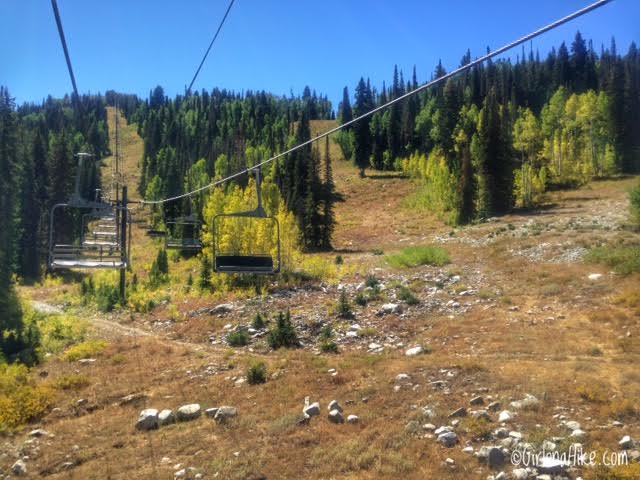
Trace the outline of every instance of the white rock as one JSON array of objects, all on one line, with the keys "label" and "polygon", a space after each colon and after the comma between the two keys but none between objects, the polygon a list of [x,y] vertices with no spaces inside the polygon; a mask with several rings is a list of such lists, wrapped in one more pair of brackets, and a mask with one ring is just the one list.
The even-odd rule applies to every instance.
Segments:
[{"label": "white rock", "polygon": [[463,454],[464,453],[471,454],[474,452],[474,448],[472,446],[468,446],[462,449]]},{"label": "white rock", "polygon": [[401,308],[399,304],[389,303],[385,304],[383,304],[376,314],[379,316],[383,316],[389,314],[394,314],[401,313]]},{"label": "white rock", "polygon": [[219,409],[218,407],[213,407],[205,410],[205,415],[211,418],[214,418],[216,414]]},{"label": "white rock", "polygon": [[359,417],[356,415],[352,415],[354,414],[347,416],[347,423],[354,424],[359,422]]},{"label": "white rock", "polygon": [[576,421],[567,421],[566,423],[565,421],[565,425],[569,430],[576,431],[574,430],[579,430],[581,427],[580,423]]},{"label": "white rock", "polygon": [[395,381],[397,383],[405,383],[409,382],[411,378],[408,374],[404,373],[401,373],[396,376]]},{"label": "white rock", "polygon": [[450,426],[442,426],[438,428],[434,431],[435,436],[436,435],[440,435],[440,434],[453,431],[453,428]]},{"label": "white rock", "polygon": [[341,412],[342,413],[343,412],[343,408],[340,405],[337,400],[333,400],[329,403],[328,407],[328,411],[337,410]]},{"label": "white rock", "polygon": [[158,415],[158,421],[160,426],[169,425],[167,424],[175,423],[175,416],[172,410],[168,409],[163,409]]},{"label": "white rock", "polygon": [[599,273],[593,273],[588,275],[588,279],[591,281],[596,281],[601,279],[603,275]]},{"label": "white rock", "polygon": [[405,353],[406,356],[416,356],[424,353],[424,350],[422,346],[418,346],[407,349]]},{"label": "white rock", "polygon": [[634,443],[632,439],[629,435],[625,435],[619,442],[620,447],[624,449],[629,449],[633,447]]},{"label": "white rock", "polygon": [[575,429],[570,435],[570,437],[580,440],[585,438],[587,435],[588,434],[584,431],[580,429]]},{"label": "white rock", "polygon": [[178,421],[188,421],[193,420],[201,416],[201,406],[198,404],[188,404],[182,406],[177,410],[177,414],[176,416]]},{"label": "white rock", "polygon": [[27,471],[26,463],[21,459],[19,459],[12,465],[11,470],[13,474],[17,476],[21,476],[26,475]]},{"label": "white rock", "polygon": [[135,427],[139,430],[146,431],[159,428],[158,415],[158,410],[151,408],[149,409],[145,409],[140,412],[138,420]]},{"label": "white rock", "polygon": [[512,420],[514,416],[510,411],[504,410],[499,415],[498,421],[501,423],[508,422]]},{"label": "white rock", "polygon": [[524,468],[516,468],[518,469],[514,469],[511,473],[512,478],[515,480],[527,480],[529,476],[529,472]]},{"label": "white rock", "polygon": [[321,410],[320,411],[320,406],[319,402],[314,402],[313,404],[307,405],[303,408],[303,413],[311,417],[319,415]]},{"label": "white rock", "polygon": [[218,408],[218,409],[214,417],[214,420],[220,423],[223,423],[236,416],[237,416],[237,408],[230,406],[222,406]]},{"label": "white rock", "polygon": [[232,304],[221,304],[212,308],[209,313],[213,315],[216,314],[225,314],[231,312],[234,308]]},{"label": "white rock", "polygon": [[50,436],[49,432],[43,429],[35,429],[37,430],[33,430],[28,433],[28,436],[33,437],[41,437]]},{"label": "white rock", "polygon": [[339,424],[344,423],[344,418],[341,411],[336,409],[330,411],[328,416],[329,420],[333,423]]},{"label": "white rock", "polygon": [[540,472],[544,473],[553,474],[558,474],[563,472],[569,465],[564,461],[558,458],[551,456],[542,456],[539,461],[537,468]]},{"label": "white rock", "polygon": [[530,394],[526,394],[522,400],[517,400],[510,403],[511,407],[517,410],[518,409],[529,408],[537,406],[539,404],[539,400],[534,396]]}]

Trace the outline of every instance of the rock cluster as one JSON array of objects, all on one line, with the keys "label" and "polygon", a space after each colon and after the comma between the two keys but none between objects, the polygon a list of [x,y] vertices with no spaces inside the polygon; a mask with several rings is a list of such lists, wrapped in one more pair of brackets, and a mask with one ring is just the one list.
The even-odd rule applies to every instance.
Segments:
[{"label": "rock cluster", "polygon": [[[157,409],[151,408],[145,409],[140,412],[136,425],[136,429],[143,431],[147,431],[157,429],[162,426],[168,425],[177,422],[183,422],[192,421],[198,418],[202,415],[202,410],[200,404],[188,404],[180,407],[175,413],[169,409],[163,409],[160,413]],[[213,407],[205,410],[205,414],[219,423],[224,423],[237,415],[237,408],[230,406]]]}]

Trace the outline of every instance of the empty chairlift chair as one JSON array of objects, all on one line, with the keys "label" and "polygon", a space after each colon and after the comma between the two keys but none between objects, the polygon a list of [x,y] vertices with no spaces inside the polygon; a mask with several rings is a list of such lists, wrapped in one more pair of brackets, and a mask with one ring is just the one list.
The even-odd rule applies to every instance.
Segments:
[{"label": "empty chairlift chair", "polygon": [[[267,215],[262,205],[261,186],[261,173],[260,168],[253,169],[256,179],[257,198],[258,204],[256,209],[244,212],[221,214],[216,215],[213,220],[214,240],[214,271],[221,273],[269,275],[280,272],[280,235],[279,224],[276,218]],[[274,256],[271,251],[243,251],[237,248],[224,251],[220,248],[221,238],[224,234],[223,224],[225,221],[238,222],[270,222],[275,230],[276,243]]]},{"label": "empty chairlift chair", "polygon": [[83,160],[91,155],[82,153],[76,156],[79,158],[75,192],[68,202],[54,205],[50,212],[49,247],[48,266],[52,269],[126,269],[129,261],[129,250],[130,242],[126,242],[125,233],[131,220],[127,207],[96,201],[89,201],[82,198],[79,192],[79,180],[83,167]]},{"label": "empty chairlift chair", "polygon": [[202,243],[200,239],[200,231],[201,223],[195,214],[183,217],[179,217],[166,222],[167,232],[165,238],[165,248],[168,249],[197,252],[202,250]]}]

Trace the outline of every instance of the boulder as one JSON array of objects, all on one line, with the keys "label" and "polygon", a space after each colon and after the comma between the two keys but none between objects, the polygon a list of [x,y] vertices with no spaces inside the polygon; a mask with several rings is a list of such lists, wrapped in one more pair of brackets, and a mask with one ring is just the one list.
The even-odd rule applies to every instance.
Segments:
[{"label": "boulder", "polygon": [[600,280],[603,276],[602,274],[598,273],[593,273],[588,275],[588,279],[591,281],[596,281]]},{"label": "boulder", "polygon": [[201,406],[198,404],[188,404],[180,407],[177,411],[176,417],[178,421],[190,421],[199,418],[201,414]]},{"label": "boulder", "polygon": [[21,459],[19,459],[12,465],[11,470],[14,475],[18,476],[22,476],[27,474],[27,470],[26,463]]},{"label": "boulder", "polygon": [[390,303],[386,303],[381,306],[377,313],[378,316],[382,316],[390,314],[398,314],[402,312],[402,310],[399,304]]},{"label": "boulder", "polygon": [[401,373],[397,375],[395,379],[395,383],[409,383],[411,379],[409,375],[405,373]]},{"label": "boulder", "polygon": [[452,412],[448,415],[448,418],[452,418],[465,417],[467,414],[467,412],[465,408],[463,407],[461,407]]},{"label": "boulder", "polygon": [[351,424],[355,424],[359,422],[359,417],[356,415],[352,415],[354,414],[347,416],[347,423]]},{"label": "boulder", "polygon": [[159,427],[158,414],[158,410],[151,408],[149,409],[145,409],[140,412],[138,420],[136,424],[136,429],[143,431],[146,431],[156,429]]},{"label": "boulder", "polygon": [[522,409],[529,408],[533,408],[539,405],[539,400],[534,396],[530,394],[526,394],[523,399],[514,401],[510,403],[511,407],[517,410]]},{"label": "boulder", "polygon": [[220,304],[210,309],[209,314],[214,315],[218,314],[220,315],[230,313],[234,308],[232,304]]},{"label": "boulder", "polygon": [[163,409],[158,415],[158,421],[160,426],[169,425],[167,424],[175,423],[176,420],[175,415],[173,411],[169,409]]},{"label": "boulder", "polygon": [[504,410],[499,415],[498,422],[503,423],[508,422],[512,420],[514,416],[510,411]]},{"label": "boulder", "polygon": [[425,351],[423,347],[421,346],[416,346],[406,350],[405,355],[408,356],[415,356],[423,354]]},{"label": "boulder", "polygon": [[205,414],[207,417],[214,418],[219,408],[217,407],[213,407],[205,410]]},{"label": "boulder", "polygon": [[505,455],[501,448],[497,446],[483,446],[476,454],[477,458],[482,461],[486,463],[491,468],[497,468],[503,465],[505,460]]},{"label": "boulder", "polygon": [[219,423],[224,423],[233,417],[237,416],[237,408],[230,406],[220,406],[213,419]]},{"label": "boulder", "polygon": [[469,402],[469,403],[471,406],[475,406],[484,405],[484,400],[482,396],[476,396],[472,398],[471,398]]},{"label": "boulder", "polygon": [[439,434],[437,438],[437,442],[448,448],[452,447],[458,442],[458,438],[455,432],[450,431],[446,431],[446,432]]},{"label": "boulder", "polygon": [[619,446],[623,449],[627,450],[633,447],[634,443],[632,439],[629,435],[625,435],[619,442]]},{"label": "boulder", "polygon": [[579,430],[581,427],[580,423],[576,421],[567,421],[566,423],[565,421],[565,426],[570,430],[572,431]]},{"label": "boulder", "polygon": [[319,415],[321,411],[319,402],[314,402],[313,404],[307,405],[303,408],[303,413],[311,417]]},{"label": "boulder", "polygon": [[344,423],[344,418],[341,411],[336,409],[329,411],[328,419],[333,423],[338,424]]},{"label": "boulder", "polygon": [[333,400],[329,403],[328,407],[328,411],[337,410],[341,412],[342,414],[343,410],[343,409],[337,401],[338,400]]},{"label": "boulder", "polygon": [[567,469],[569,465],[564,461],[558,458],[551,456],[544,456],[540,458],[538,463],[537,468],[540,473],[547,474],[556,475],[561,474]]},{"label": "boulder", "polygon": [[28,434],[28,436],[33,437],[46,437],[50,436],[49,432],[43,429],[37,429],[30,431]]}]

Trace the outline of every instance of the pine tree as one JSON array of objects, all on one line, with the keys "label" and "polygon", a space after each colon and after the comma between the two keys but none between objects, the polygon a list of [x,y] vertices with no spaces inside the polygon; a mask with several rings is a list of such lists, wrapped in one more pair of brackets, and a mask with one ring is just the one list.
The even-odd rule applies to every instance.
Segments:
[{"label": "pine tree", "polygon": [[335,217],[333,207],[335,188],[333,177],[329,146],[329,138],[325,137],[324,172],[323,194],[322,205],[322,216],[323,222],[322,235],[320,243],[321,248],[326,249],[331,249],[331,243],[333,234],[335,227]]},{"label": "pine tree", "polygon": [[[360,171],[360,176],[364,178],[365,170],[369,165],[369,161],[372,150],[370,126],[370,117],[361,120],[355,124],[353,129],[354,135],[354,160],[356,165]],[[355,108],[357,116],[363,115],[373,109],[373,100],[370,87],[361,76],[361,78],[356,89],[356,99]]]},{"label": "pine tree", "polygon": [[[348,87],[345,86],[343,90],[343,97],[339,110],[340,123],[344,124],[352,120],[353,116],[348,90]],[[352,127],[348,126],[344,129],[348,131]]]}]

